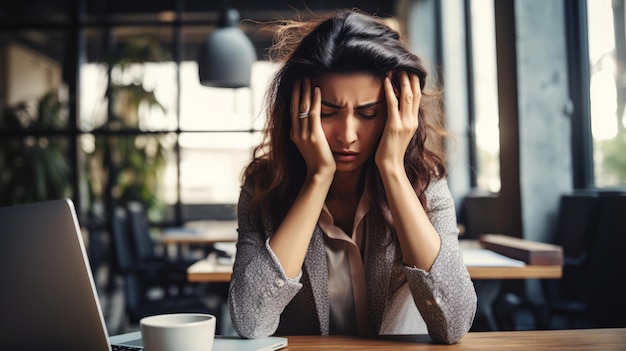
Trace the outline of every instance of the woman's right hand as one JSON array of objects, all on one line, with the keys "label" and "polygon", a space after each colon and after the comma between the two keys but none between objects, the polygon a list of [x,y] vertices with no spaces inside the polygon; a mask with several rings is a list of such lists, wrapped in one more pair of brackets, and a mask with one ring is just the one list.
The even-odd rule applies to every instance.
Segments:
[{"label": "woman's right hand", "polygon": [[[292,123],[291,136],[292,141],[296,144],[306,163],[308,177],[319,175],[333,176],[336,169],[336,163],[329,145],[321,125],[321,92],[318,86],[315,88],[312,95],[311,91],[312,85],[309,78],[296,82],[292,91],[290,111]],[[309,112],[307,117],[302,118],[298,115]]]},{"label": "woman's right hand", "polygon": [[[336,170],[336,164],[330,148],[321,125],[321,93],[319,88],[315,88],[312,95],[311,90],[311,83],[309,78],[295,84],[292,92],[290,109],[292,125],[291,138],[296,145],[305,160],[307,169],[307,178],[287,213],[269,241],[269,245],[273,253],[278,260],[287,277],[295,279],[301,271],[308,248]],[[300,113],[306,113],[302,118],[298,117]]]}]

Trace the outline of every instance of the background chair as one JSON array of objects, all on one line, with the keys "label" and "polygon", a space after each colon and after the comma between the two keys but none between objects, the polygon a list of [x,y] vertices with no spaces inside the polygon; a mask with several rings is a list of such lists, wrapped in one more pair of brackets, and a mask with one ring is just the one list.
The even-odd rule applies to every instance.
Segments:
[{"label": "background chair", "polygon": [[[494,310],[501,328],[505,330],[567,328],[571,328],[589,326],[589,310],[587,294],[582,288],[585,284],[586,275],[591,249],[598,223],[599,203],[597,194],[562,194],[554,232],[551,243],[559,245],[563,248],[563,271],[561,279],[544,279],[540,280],[543,302],[510,292],[502,294],[496,299]],[[521,320],[529,317],[533,321],[523,328]],[[566,325],[556,323],[555,317],[565,318]]]},{"label": "background chair", "polygon": [[595,328],[610,327],[626,327],[626,278],[626,227],[626,193],[608,193],[599,195],[599,209],[597,227],[590,249],[580,288],[586,300],[591,327]]},{"label": "background chair", "polygon": [[170,267],[178,267],[182,270],[199,259],[197,257],[178,257],[174,258],[168,257],[167,253],[164,247],[159,247],[150,234],[150,228],[147,215],[143,204],[136,202],[129,202],[126,207],[128,218],[128,226],[133,243],[134,252],[138,260],[142,262],[148,262],[164,264]]},{"label": "background chair", "polygon": [[593,241],[598,225],[599,203],[598,196],[594,194],[575,194],[571,195],[562,195],[560,202],[560,207],[556,230],[553,242],[562,246],[564,259],[563,266],[563,274],[560,280],[542,280],[541,282],[547,309],[547,315],[543,326],[547,328],[553,328],[553,319],[557,316],[565,317],[568,328],[588,326],[588,318],[589,308],[585,294],[582,288],[585,284],[584,273],[588,265]]},{"label": "background chair", "polygon": [[123,279],[124,301],[125,310],[129,323],[137,324],[142,317],[156,314],[180,312],[193,312],[214,314],[220,320],[222,302],[220,298],[210,293],[207,288],[208,284],[192,283],[187,282],[186,275],[186,265],[179,262],[170,262],[158,260],[144,252],[144,256],[136,255],[138,251],[130,229],[131,221],[130,211],[123,208],[116,208],[113,214],[111,225],[114,256],[114,268]]}]

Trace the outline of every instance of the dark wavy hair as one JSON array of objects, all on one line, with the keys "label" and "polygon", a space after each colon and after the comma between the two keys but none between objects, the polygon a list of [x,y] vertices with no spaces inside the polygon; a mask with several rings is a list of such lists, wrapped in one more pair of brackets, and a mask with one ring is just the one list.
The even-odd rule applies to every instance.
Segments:
[{"label": "dark wavy hair", "polygon": [[[272,59],[282,64],[272,81],[266,95],[266,122],[262,143],[253,150],[253,159],[243,173],[244,181],[253,183],[253,191],[250,213],[260,210],[260,215],[274,214],[283,217],[297,196],[306,175],[306,163],[290,137],[291,124],[290,109],[291,92],[294,84],[304,78],[314,78],[330,73],[368,73],[383,80],[387,73],[405,71],[419,76],[422,95],[419,113],[419,125],[405,153],[404,163],[407,174],[425,208],[427,204],[424,192],[432,178],[440,178],[446,175],[442,136],[446,134],[442,126],[441,94],[439,90],[425,91],[427,73],[419,57],[410,52],[400,35],[381,19],[355,10],[342,10],[332,14],[303,21],[284,21],[279,24],[270,53]],[[364,175],[368,176],[368,189],[374,204],[378,204],[388,224],[393,225],[381,178],[372,155],[364,167]],[[399,92],[399,84],[397,79],[392,82]]]}]

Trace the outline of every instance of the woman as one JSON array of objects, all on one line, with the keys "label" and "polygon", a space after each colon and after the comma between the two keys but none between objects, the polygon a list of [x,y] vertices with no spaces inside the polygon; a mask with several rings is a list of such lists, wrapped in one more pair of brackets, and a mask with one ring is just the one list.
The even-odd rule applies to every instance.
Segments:
[{"label": "woman", "polygon": [[255,149],[253,160],[246,170],[238,207],[239,237],[228,301],[234,328],[241,337],[254,338],[277,334],[340,334],[363,335],[429,333],[437,342],[454,343],[470,329],[476,306],[476,294],[459,252],[454,204],[447,186],[445,162],[440,148],[442,132],[437,126],[440,120],[439,95],[423,93],[427,75],[418,57],[409,52],[397,33],[376,18],[354,11],[341,11],[329,17],[286,24],[279,31],[273,52],[282,55],[282,66],[273,80],[267,96],[267,121],[263,143]]}]

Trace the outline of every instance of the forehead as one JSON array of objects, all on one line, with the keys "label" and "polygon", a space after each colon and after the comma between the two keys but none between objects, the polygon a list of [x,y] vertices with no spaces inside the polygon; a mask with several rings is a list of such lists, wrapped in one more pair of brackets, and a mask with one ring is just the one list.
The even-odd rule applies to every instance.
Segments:
[{"label": "forehead", "polygon": [[380,100],[384,93],[381,79],[371,74],[365,73],[329,73],[313,79],[312,83],[320,88],[322,95],[322,99],[331,102],[342,105],[346,103],[355,104],[355,105],[372,102]]}]

